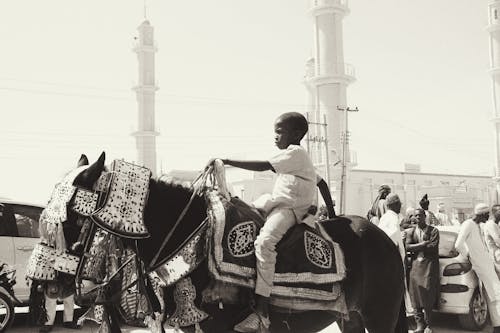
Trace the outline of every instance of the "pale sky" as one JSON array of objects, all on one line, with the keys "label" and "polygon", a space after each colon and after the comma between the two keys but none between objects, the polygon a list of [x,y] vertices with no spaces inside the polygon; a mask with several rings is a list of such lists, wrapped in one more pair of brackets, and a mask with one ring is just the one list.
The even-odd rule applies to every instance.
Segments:
[{"label": "pale sky", "polygon": [[[358,153],[358,168],[402,171],[405,163],[419,163],[425,172],[459,173],[492,175],[494,161],[491,86],[488,68],[487,0],[382,0],[374,1],[350,0],[351,13],[344,19],[344,43],[345,61],[355,66],[357,81],[347,88],[348,105],[359,107],[360,112],[350,116],[352,149]],[[81,152],[93,160],[105,149],[110,163],[113,158],[135,159],[135,142],[129,134],[135,130],[137,106],[132,86],[137,79],[137,59],[132,50],[136,29],[143,20],[143,0],[76,1],[58,0],[0,1],[0,33],[3,49],[0,65],[0,105],[2,124],[0,134],[0,195],[23,200],[47,201],[55,182],[74,165]],[[236,0],[184,1],[147,0],[147,16],[154,28],[158,48],[156,77],[160,88],[157,94],[158,153],[163,169],[201,169],[210,157],[232,157],[265,159],[276,152],[273,143],[273,121],[281,112],[306,110],[307,95],[302,80],[306,61],[311,53],[312,27],[306,12],[307,0],[240,1]]]}]

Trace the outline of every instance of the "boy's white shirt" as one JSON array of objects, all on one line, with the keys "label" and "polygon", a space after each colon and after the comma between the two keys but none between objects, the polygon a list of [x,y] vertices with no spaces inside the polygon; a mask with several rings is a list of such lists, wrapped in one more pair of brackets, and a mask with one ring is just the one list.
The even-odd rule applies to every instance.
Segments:
[{"label": "boy's white shirt", "polygon": [[272,195],[273,200],[277,202],[280,208],[291,208],[294,212],[298,221],[301,221],[311,205],[315,203],[316,197],[316,185],[319,179],[311,160],[306,150],[299,145],[291,145],[279,154],[268,160],[277,174],[277,178],[274,185]]}]

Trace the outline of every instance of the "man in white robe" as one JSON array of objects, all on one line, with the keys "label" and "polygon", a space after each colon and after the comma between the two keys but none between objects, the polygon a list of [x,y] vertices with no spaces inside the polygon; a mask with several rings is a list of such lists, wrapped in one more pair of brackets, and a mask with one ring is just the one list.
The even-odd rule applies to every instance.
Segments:
[{"label": "man in white robe", "polygon": [[[396,193],[391,193],[386,198],[386,202],[387,210],[381,218],[378,227],[388,235],[397,247],[401,257],[403,267],[406,271],[406,251],[403,240],[403,232],[401,229],[400,224],[401,220],[399,215],[401,210],[402,205],[399,197]],[[405,281],[405,304],[407,312],[411,313],[414,312],[407,289],[406,278]]]},{"label": "man in white robe", "polygon": [[473,218],[467,220],[462,223],[457,239],[455,243],[455,247],[461,257],[465,260],[468,256],[473,269],[483,283],[486,292],[486,296],[490,318],[493,328],[493,333],[500,333],[500,281],[497,276],[493,259],[489,254],[486,246],[480,225],[488,220],[489,216],[489,208],[485,203],[480,203],[475,206]]},{"label": "man in white robe", "polygon": [[497,204],[492,206],[491,211],[492,217],[484,224],[483,233],[484,231],[485,242],[489,252],[495,264],[495,269],[499,278],[500,278],[500,228],[499,224],[500,220],[500,205]]},{"label": "man in white robe", "polygon": [[404,246],[402,238],[402,234],[400,226],[400,218],[399,214],[401,210],[402,205],[398,195],[394,193],[392,193],[387,196],[386,201],[387,210],[382,216],[378,225],[378,227],[384,231],[393,241],[398,248],[403,262],[404,262],[406,256],[406,252]]}]

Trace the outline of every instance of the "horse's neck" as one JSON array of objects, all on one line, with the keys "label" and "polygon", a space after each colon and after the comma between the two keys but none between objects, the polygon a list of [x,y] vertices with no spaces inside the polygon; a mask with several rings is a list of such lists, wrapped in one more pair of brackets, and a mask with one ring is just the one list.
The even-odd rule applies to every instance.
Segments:
[{"label": "horse's neck", "polygon": [[[158,261],[171,256],[193,233],[204,220],[206,216],[206,207],[204,199],[198,196],[192,197],[193,192],[189,188],[178,183],[166,182],[155,180],[150,181],[150,193],[145,213],[145,223],[151,236],[142,243],[146,261],[158,255]],[[181,213],[185,210],[185,214]]]}]

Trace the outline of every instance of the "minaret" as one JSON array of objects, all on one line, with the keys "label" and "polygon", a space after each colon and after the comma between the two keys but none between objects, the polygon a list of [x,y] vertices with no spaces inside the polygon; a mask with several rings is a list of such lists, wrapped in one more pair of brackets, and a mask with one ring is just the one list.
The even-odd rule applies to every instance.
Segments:
[{"label": "minaret", "polygon": [[136,45],[133,50],[137,55],[139,64],[138,77],[138,84],[133,89],[136,93],[138,105],[138,124],[137,131],[131,134],[136,138],[137,156],[137,160],[138,164],[146,166],[152,171],[153,175],[156,175],[157,164],[156,149],[156,137],[160,134],[156,131],[155,124],[155,93],[158,89],[155,80],[155,54],[157,51],[154,41],[154,30],[147,19],[138,27],[139,35]]},{"label": "minaret", "polygon": [[500,14],[500,0],[494,0],[489,3],[489,25],[487,26],[487,30],[490,36],[489,40],[490,50],[490,68],[489,72],[492,79],[492,90],[494,110],[493,117],[495,145],[495,172],[494,179],[496,183],[497,192],[497,196],[496,200],[498,201],[500,194],[500,98],[500,19],[499,21]]},{"label": "minaret", "polygon": [[[346,0],[309,0],[309,13],[313,22],[313,33],[314,41],[312,58],[308,60],[306,67],[306,75],[305,80],[309,96],[309,121],[316,123],[324,123],[325,117],[327,126],[328,156],[318,147],[311,147],[313,162],[321,169],[325,166],[325,162],[329,161],[329,172],[324,172],[332,176],[330,187],[334,190],[339,187],[340,175],[340,168],[333,169],[332,166],[342,159],[342,145],[341,136],[345,129],[344,113],[337,108],[347,108],[346,95],[346,87],[355,80],[353,67],[344,63],[343,40],[343,17],[349,13]],[[317,137],[319,129],[317,126],[310,126],[312,135]]]}]

